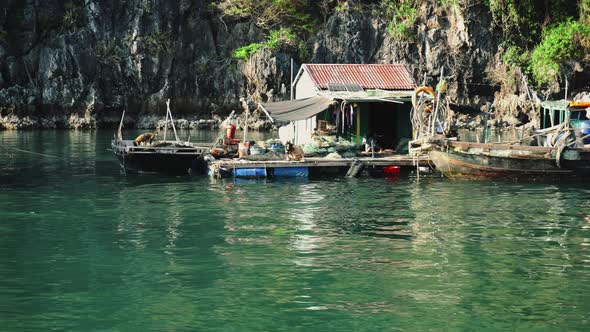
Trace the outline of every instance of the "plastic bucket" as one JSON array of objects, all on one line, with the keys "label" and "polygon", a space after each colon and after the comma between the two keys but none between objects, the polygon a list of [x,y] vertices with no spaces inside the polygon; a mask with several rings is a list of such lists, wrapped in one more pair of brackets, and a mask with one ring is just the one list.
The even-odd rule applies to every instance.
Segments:
[{"label": "plastic bucket", "polygon": [[280,168],[274,168],[274,172],[273,173],[275,177],[293,178],[298,177],[308,177],[309,175],[309,168],[307,167],[282,167]]}]

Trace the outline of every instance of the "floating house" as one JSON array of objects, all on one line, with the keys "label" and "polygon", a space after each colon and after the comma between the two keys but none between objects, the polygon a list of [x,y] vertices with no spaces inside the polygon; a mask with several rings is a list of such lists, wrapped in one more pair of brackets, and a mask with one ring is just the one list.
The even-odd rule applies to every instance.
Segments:
[{"label": "floating house", "polygon": [[303,64],[293,82],[295,99],[290,101],[262,104],[262,108],[273,121],[285,124],[278,132],[282,142],[291,141],[297,144],[305,144],[312,141],[312,135],[327,133],[347,138],[360,146],[362,139],[369,136],[376,139],[381,147],[393,149],[404,138],[412,138],[412,129],[410,117],[412,92],[416,89],[416,84],[404,64]]}]

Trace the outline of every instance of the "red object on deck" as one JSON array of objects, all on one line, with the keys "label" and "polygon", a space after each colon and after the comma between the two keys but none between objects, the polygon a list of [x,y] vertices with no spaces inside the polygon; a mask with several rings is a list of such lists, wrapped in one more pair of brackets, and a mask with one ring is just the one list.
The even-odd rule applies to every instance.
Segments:
[{"label": "red object on deck", "polygon": [[234,125],[229,125],[226,129],[226,138],[229,139],[234,139],[236,131],[236,126]]},{"label": "red object on deck", "polygon": [[390,176],[394,176],[399,175],[401,169],[400,166],[385,166],[383,169],[385,175]]}]

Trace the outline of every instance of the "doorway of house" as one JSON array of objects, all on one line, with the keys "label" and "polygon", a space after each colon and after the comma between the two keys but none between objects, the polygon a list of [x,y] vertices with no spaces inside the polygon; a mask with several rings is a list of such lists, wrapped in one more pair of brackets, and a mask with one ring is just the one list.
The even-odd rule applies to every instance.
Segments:
[{"label": "doorway of house", "polygon": [[399,142],[404,138],[411,139],[411,130],[410,111],[411,107],[408,102],[402,104],[386,102],[369,103],[369,115],[367,131],[367,137],[373,135],[379,144],[383,149],[395,149]]}]

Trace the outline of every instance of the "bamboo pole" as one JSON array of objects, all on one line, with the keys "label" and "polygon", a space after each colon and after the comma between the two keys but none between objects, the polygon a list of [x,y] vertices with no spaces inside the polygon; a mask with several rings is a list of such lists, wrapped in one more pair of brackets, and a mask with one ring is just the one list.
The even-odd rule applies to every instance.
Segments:
[{"label": "bamboo pole", "polygon": [[244,128],[244,134],[243,141],[244,143],[247,142],[248,126],[249,108],[246,103],[245,115]]},{"label": "bamboo pole", "polygon": [[172,116],[169,105],[170,103],[170,99],[167,99],[167,103],[166,101],[167,107],[167,112],[169,115],[173,130],[176,142],[179,143],[180,143],[175,126],[174,121],[172,117]]},{"label": "bamboo pole", "polygon": [[164,136],[163,141],[165,142],[167,138],[167,134],[168,118],[168,113],[169,115],[168,111],[166,111],[166,115],[164,129]]},{"label": "bamboo pole", "polygon": [[293,58],[291,58],[290,79],[290,100],[292,100],[294,99],[294,95],[293,78],[294,62]]},{"label": "bamboo pole", "polygon": [[122,132],[123,122],[125,114],[125,110],[124,109],[122,115],[118,129],[117,138],[120,144],[120,141],[121,143],[123,139],[122,136]]},{"label": "bamboo pole", "polygon": [[[435,132],[436,122],[437,120],[439,107],[440,101],[441,92],[439,91],[437,91],[436,103],[433,121],[432,122],[431,136],[434,136]],[[442,82],[444,75],[443,77],[444,70],[444,66],[442,66],[441,71],[440,80],[439,78],[439,83]]]}]

